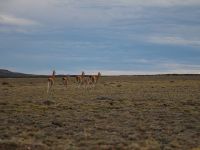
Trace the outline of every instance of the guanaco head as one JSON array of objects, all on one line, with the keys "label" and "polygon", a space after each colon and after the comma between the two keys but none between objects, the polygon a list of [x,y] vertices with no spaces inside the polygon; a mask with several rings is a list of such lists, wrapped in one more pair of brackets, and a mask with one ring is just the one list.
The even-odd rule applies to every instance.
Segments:
[{"label": "guanaco head", "polygon": [[85,72],[83,70],[81,75],[84,76],[85,74]]},{"label": "guanaco head", "polygon": [[97,77],[96,75],[97,81],[98,81],[101,75],[101,73],[99,71]]},{"label": "guanaco head", "polygon": [[55,75],[56,73],[54,69],[52,75],[55,79]]},{"label": "guanaco head", "polygon": [[100,71],[99,73],[98,71],[98,77],[102,76],[101,75]]},{"label": "guanaco head", "polygon": [[67,80],[68,82],[68,76],[66,76],[62,78],[65,82]]}]

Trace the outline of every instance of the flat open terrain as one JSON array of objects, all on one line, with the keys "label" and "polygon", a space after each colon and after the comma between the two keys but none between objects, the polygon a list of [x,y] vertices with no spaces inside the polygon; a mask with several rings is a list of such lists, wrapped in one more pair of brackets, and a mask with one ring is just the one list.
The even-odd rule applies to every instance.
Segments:
[{"label": "flat open terrain", "polygon": [[65,88],[62,83],[61,79],[57,77],[52,93],[48,96],[46,92],[47,84],[47,79],[43,78],[0,78],[0,150],[18,149],[29,150],[33,149],[37,150],[48,149],[64,150],[65,149],[111,149],[160,150],[178,149],[181,150],[200,150],[200,76],[122,76],[120,77],[102,77],[96,87],[92,89],[77,88],[77,86],[74,82],[74,78],[70,78],[69,87]]}]

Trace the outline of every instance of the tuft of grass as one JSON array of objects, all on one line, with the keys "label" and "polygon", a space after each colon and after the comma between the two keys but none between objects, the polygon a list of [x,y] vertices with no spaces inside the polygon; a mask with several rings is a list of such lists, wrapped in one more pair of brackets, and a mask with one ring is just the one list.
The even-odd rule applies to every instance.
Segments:
[{"label": "tuft of grass", "polygon": [[117,87],[121,87],[123,85],[119,84],[118,83]]},{"label": "tuft of grass", "polygon": [[9,85],[9,83],[7,82],[2,82],[2,85]]}]

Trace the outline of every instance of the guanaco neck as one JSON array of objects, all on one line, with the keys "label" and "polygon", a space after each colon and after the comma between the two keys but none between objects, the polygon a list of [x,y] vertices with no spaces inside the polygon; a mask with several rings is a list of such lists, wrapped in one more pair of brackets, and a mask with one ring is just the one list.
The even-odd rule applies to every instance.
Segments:
[{"label": "guanaco neck", "polygon": [[56,75],[55,69],[52,74],[52,79],[55,80],[55,73]]},{"label": "guanaco neck", "polygon": [[101,75],[100,72],[99,72],[97,76],[97,81]]},{"label": "guanaco neck", "polygon": [[83,78],[85,74],[86,73],[82,72],[81,77]]}]

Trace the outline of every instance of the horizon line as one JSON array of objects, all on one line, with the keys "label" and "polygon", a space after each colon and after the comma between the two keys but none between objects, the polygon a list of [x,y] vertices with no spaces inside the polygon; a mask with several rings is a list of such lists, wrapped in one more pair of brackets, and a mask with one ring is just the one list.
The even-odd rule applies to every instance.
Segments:
[{"label": "horizon line", "polygon": [[[160,71],[156,72],[150,72],[134,71],[136,72],[132,71],[122,71],[121,72],[125,72],[120,74],[120,72],[120,71],[116,72],[111,70],[107,70],[105,71],[98,71],[99,72],[101,72],[102,76],[132,76],[136,75],[135,76],[139,75],[143,76],[148,75],[200,75],[200,72],[196,73],[198,72],[181,72],[183,73],[171,72],[169,71],[170,72],[165,71],[167,72],[161,72],[163,71],[159,72]],[[7,69],[1,69],[0,67],[0,70],[8,71],[12,73],[18,73],[27,75],[42,76],[46,76],[51,75],[51,74],[50,70],[49,73],[42,73],[42,70],[40,74],[40,72],[35,72],[19,71],[15,71],[14,69],[14,71]],[[63,73],[63,71],[59,71],[62,72],[55,75],[57,76],[61,76],[70,75],[68,76],[80,75],[81,70],[78,74],[77,72],[71,73]],[[86,73],[86,77],[88,75],[95,75],[97,74],[97,71],[87,71],[90,73]],[[128,73],[125,73],[126,72]]]}]

